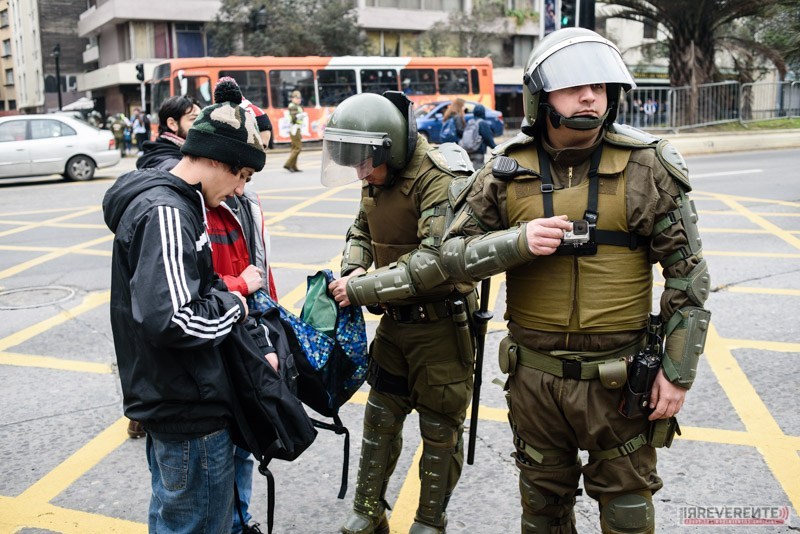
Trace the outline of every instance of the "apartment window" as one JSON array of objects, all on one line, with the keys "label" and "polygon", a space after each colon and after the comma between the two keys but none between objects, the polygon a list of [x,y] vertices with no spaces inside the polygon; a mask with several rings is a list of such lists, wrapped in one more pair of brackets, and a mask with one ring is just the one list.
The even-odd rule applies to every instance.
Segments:
[{"label": "apartment window", "polygon": [[5,111],[6,104],[4,100],[0,100],[0,112]]},{"label": "apartment window", "polygon": [[9,100],[8,103],[8,109],[12,111],[15,110],[16,110],[17,106],[16,105],[16,100]]},{"label": "apartment window", "polygon": [[8,8],[4,10],[0,11],[0,28],[7,27],[9,24]]},{"label": "apartment window", "polygon": [[7,57],[11,55],[11,41],[10,39],[6,39],[2,41],[2,55],[3,57]]},{"label": "apartment window", "polygon": [[657,39],[657,25],[653,21],[645,20],[643,24],[643,38],[648,39]]},{"label": "apartment window", "polygon": [[6,86],[14,85],[14,76],[13,69],[6,69],[5,72],[5,79],[4,81]]},{"label": "apartment window", "polygon": [[206,55],[205,36],[202,24],[190,23],[176,23],[175,28],[178,57],[202,57]]},{"label": "apartment window", "polygon": [[153,24],[154,49],[155,57],[160,58],[172,58],[172,49],[173,49],[171,32],[169,30],[169,23],[157,22]]}]

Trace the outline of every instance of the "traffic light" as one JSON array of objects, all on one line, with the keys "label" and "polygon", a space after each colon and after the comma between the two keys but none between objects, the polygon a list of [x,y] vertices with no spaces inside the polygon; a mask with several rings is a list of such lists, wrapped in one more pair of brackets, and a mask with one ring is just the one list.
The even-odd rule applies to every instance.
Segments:
[{"label": "traffic light", "polygon": [[563,28],[576,26],[576,0],[561,0],[560,21],[560,27]]},{"label": "traffic light", "polygon": [[145,80],[144,69],[144,64],[140,63],[135,65],[136,69],[137,72],[136,77],[139,81],[143,81]]}]

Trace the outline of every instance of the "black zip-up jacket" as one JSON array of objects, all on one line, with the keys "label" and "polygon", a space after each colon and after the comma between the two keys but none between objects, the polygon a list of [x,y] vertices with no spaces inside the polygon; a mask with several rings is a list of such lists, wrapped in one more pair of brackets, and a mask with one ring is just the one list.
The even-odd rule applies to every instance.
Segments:
[{"label": "black zip-up jacket", "polygon": [[110,309],[113,335],[124,399],[125,416],[142,423],[145,428],[163,439],[186,439],[207,434],[228,426],[232,419],[229,403],[231,391],[218,347],[244,313],[244,309],[236,295],[217,289],[204,221],[205,208],[201,190],[166,171],[147,168],[122,175],[104,196],[103,205],[105,222],[114,234]]},{"label": "black zip-up jacket", "polygon": [[142,148],[143,154],[137,159],[136,164],[137,169],[154,168],[165,170],[170,170],[176,166],[181,160],[183,156],[180,147],[171,141],[163,137],[159,136],[155,141],[144,141]]}]

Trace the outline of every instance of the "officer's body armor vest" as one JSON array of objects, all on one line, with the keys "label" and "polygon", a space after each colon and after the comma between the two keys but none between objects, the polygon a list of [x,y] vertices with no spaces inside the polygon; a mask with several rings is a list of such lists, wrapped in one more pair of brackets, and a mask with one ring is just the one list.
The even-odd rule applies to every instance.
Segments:
[{"label": "officer's body armor vest", "polygon": [[[526,328],[553,332],[609,333],[644,329],[651,307],[653,278],[646,245],[635,248],[598,243],[596,255],[561,255],[541,256],[525,265],[507,272],[507,318]],[[597,230],[628,233],[626,202],[626,167],[632,151],[604,143],[598,171],[599,178]],[[521,176],[507,185],[507,209],[510,226],[545,216],[542,188],[538,178]],[[589,197],[589,179],[584,179],[579,185],[568,188],[555,189],[552,193],[554,215],[567,214],[570,220],[583,219]],[[529,148],[512,155],[520,164],[537,172],[541,169],[536,151]]]},{"label": "officer's body armor vest", "polygon": [[[408,166],[390,187],[375,188],[365,185],[362,189],[361,203],[367,219],[372,243],[374,264],[378,268],[383,267],[395,262],[402,256],[415,250],[420,247],[421,242],[418,236],[418,227],[421,214],[417,201],[416,185],[419,177],[436,167],[426,154],[427,147],[418,148]],[[409,303],[436,300],[453,292],[455,285],[447,283],[432,289],[424,294],[407,299]],[[417,169],[411,174],[407,173],[409,169]]]}]

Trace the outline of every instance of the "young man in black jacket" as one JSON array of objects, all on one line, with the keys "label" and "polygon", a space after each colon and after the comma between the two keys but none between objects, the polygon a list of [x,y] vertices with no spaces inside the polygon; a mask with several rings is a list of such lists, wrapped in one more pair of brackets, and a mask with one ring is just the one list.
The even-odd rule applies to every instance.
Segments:
[{"label": "young man in black jacket", "polygon": [[189,129],[198,116],[201,110],[195,99],[185,96],[173,96],[164,101],[158,111],[159,121],[159,137],[154,141],[144,141],[142,147],[143,153],[137,160],[136,165],[137,169],[154,168],[166,170],[171,170],[182,158],[181,148],[188,134]]},{"label": "young man in black jacket", "polygon": [[215,208],[229,196],[242,193],[245,182],[265,165],[265,152],[253,115],[233,103],[223,102],[202,109],[181,148],[184,158],[170,171],[151,169],[133,171],[119,178],[106,194],[103,203],[105,222],[115,234],[112,263],[111,319],[126,416],[141,423],[147,431],[147,457],[151,473],[152,493],[149,514],[149,532],[230,532],[233,509],[234,454],[229,428],[233,419],[229,404],[231,393],[219,348],[235,323],[244,319],[249,311],[242,296],[216,285],[205,221],[206,207]]}]

